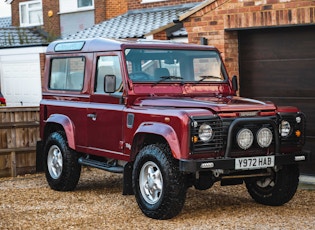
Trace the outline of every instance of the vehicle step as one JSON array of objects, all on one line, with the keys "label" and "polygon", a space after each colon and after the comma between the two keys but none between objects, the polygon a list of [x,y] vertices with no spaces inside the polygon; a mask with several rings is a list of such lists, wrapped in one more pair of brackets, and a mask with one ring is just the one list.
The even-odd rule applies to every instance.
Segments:
[{"label": "vehicle step", "polygon": [[82,157],[78,159],[78,162],[82,165],[88,166],[100,169],[111,172],[116,173],[123,173],[124,168],[121,166],[112,166],[107,164],[103,162],[98,161],[90,159],[87,159]]}]

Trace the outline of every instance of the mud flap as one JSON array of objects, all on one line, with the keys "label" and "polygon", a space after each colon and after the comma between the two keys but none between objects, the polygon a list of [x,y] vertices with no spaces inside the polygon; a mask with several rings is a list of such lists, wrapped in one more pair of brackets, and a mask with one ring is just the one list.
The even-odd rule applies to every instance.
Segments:
[{"label": "mud flap", "polygon": [[133,164],[132,162],[128,162],[124,167],[123,178],[123,195],[134,195],[133,187],[132,186],[132,176]]},{"label": "mud flap", "polygon": [[41,141],[37,141],[36,146],[36,172],[42,172],[44,171],[43,160],[43,142]]}]

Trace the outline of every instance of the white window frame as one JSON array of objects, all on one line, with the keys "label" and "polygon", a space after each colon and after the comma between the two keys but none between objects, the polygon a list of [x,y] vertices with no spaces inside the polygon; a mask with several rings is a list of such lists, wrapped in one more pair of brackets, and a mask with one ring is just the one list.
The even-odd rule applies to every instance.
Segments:
[{"label": "white window frame", "polygon": [[[40,0],[35,0],[33,1],[28,1],[19,3],[19,9],[20,25],[21,27],[34,26],[43,25],[43,18],[42,1]],[[32,23],[30,21],[30,12],[33,11],[38,11],[40,10],[41,12],[41,17],[38,22]],[[26,8],[26,15],[24,15],[26,20],[26,22],[23,22],[22,19],[22,6],[25,6]],[[34,8],[28,7],[32,4],[37,4],[35,3],[40,3],[40,7],[36,7]]]},{"label": "white window frame", "polygon": [[94,0],[92,0],[92,6],[80,7],[78,7],[78,0],[59,0],[59,14],[70,13],[78,12],[83,11],[94,10]]}]

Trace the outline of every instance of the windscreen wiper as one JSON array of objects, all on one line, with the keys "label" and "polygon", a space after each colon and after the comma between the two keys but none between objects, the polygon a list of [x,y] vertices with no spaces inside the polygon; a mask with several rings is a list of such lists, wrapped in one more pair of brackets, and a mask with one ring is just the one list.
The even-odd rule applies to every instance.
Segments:
[{"label": "windscreen wiper", "polygon": [[201,78],[198,82],[201,82],[205,80],[206,79],[218,79],[222,80],[222,78],[218,76],[207,75],[203,75],[198,77]]},{"label": "windscreen wiper", "polygon": [[161,76],[159,81],[155,82],[154,85],[154,86],[164,81],[169,80],[175,80],[184,79],[182,77],[176,76]]}]

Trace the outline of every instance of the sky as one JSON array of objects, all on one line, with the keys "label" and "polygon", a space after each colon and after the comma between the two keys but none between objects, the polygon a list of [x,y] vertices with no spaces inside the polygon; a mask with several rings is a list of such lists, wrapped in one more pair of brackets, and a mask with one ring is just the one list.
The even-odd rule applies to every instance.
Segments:
[{"label": "sky", "polygon": [[0,17],[7,17],[11,16],[11,5],[4,2],[4,0],[0,0]]}]

